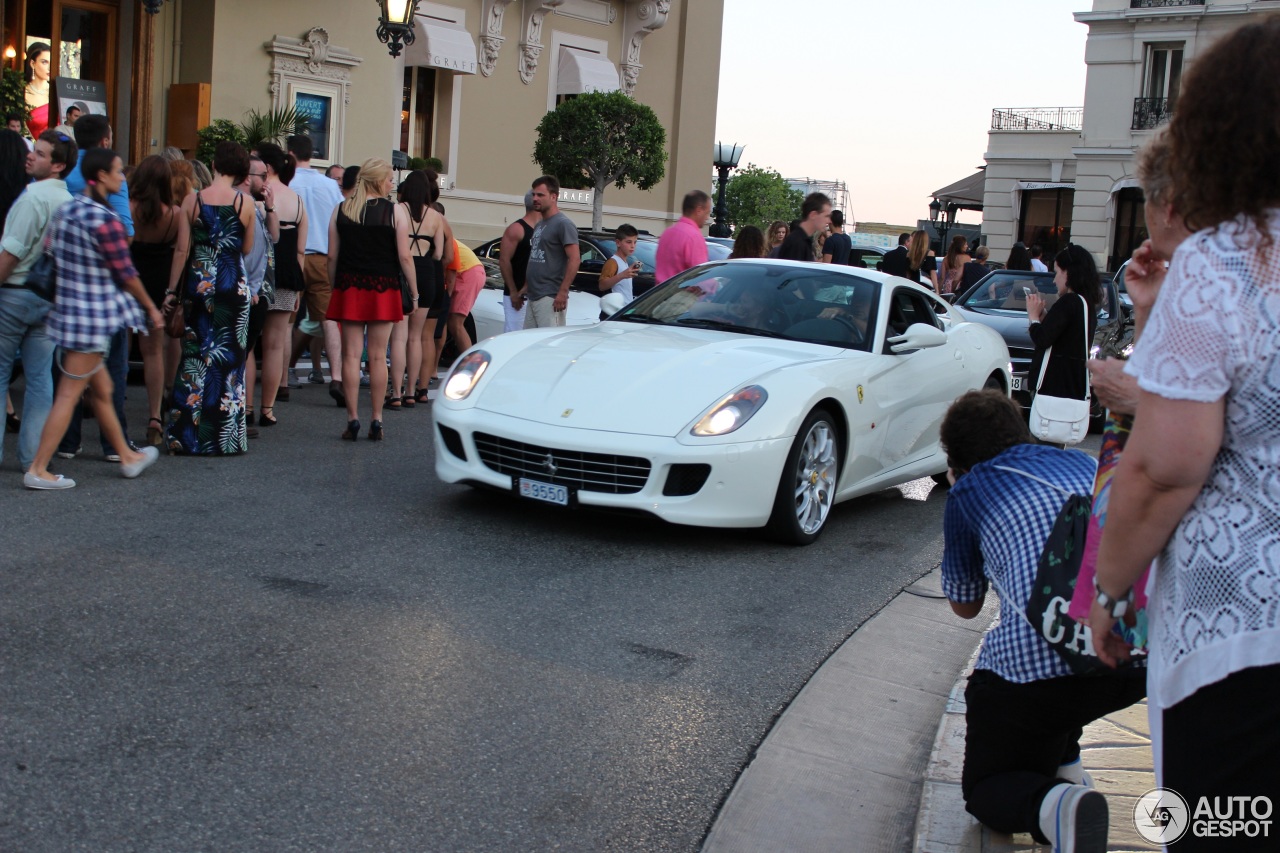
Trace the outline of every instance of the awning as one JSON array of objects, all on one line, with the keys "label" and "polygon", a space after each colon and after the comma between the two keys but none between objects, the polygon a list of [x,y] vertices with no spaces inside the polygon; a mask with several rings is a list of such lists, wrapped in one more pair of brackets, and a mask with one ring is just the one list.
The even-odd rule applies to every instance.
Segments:
[{"label": "awning", "polygon": [[959,208],[979,211],[983,210],[985,179],[985,171],[981,170],[973,175],[933,192],[932,196],[944,205],[949,204],[956,204]]},{"label": "awning", "polygon": [[573,95],[591,92],[609,92],[621,90],[618,72],[614,65],[606,58],[598,54],[560,47],[556,89],[556,95]]},{"label": "awning", "polygon": [[477,53],[475,44],[469,32],[459,27],[420,15],[415,18],[415,41],[404,49],[405,62],[406,66],[429,66],[464,74],[475,74],[477,70]]}]

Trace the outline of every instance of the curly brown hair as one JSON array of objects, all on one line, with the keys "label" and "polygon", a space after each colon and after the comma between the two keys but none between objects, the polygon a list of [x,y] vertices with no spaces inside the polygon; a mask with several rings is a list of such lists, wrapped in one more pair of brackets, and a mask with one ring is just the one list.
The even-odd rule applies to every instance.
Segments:
[{"label": "curly brown hair", "polygon": [[1261,22],[1245,25],[1219,40],[1197,59],[1184,78],[1169,130],[1171,142],[1170,175],[1173,182],[1171,204],[1183,215],[1190,229],[1214,227],[1243,215],[1252,219],[1262,234],[1267,235],[1267,209],[1280,203],[1280,169],[1276,169],[1275,156],[1280,147],[1280,40],[1280,16],[1273,15]]},{"label": "curly brown hair", "polygon": [[1138,153],[1136,173],[1146,199],[1157,205],[1163,205],[1168,201],[1172,187],[1172,177],[1169,173],[1171,146],[1167,125],[1158,129]]},{"label": "curly brown hair", "polygon": [[958,472],[965,472],[1016,445],[1035,443],[1018,406],[1004,392],[988,389],[967,392],[959,397],[948,410],[941,426],[940,439],[947,456],[948,466]]}]

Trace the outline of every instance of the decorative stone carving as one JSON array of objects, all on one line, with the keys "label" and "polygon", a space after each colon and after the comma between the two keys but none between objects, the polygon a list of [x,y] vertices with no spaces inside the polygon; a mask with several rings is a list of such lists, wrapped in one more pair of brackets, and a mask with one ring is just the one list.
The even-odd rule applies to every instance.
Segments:
[{"label": "decorative stone carving", "polygon": [[340,162],[345,123],[345,107],[350,104],[351,70],[362,63],[362,59],[344,48],[331,44],[328,31],[321,27],[313,27],[300,38],[278,36],[263,45],[272,59],[268,90],[271,96],[272,110],[294,105],[290,101],[294,87],[309,87],[305,91],[317,91],[333,99],[334,107],[332,118],[333,162]]},{"label": "decorative stone carving", "polygon": [[481,44],[481,73],[485,76],[492,76],[495,69],[498,57],[505,38],[502,34],[505,10],[515,0],[485,0],[480,36]]},{"label": "decorative stone carving", "polygon": [[640,61],[642,43],[647,36],[665,26],[670,12],[671,4],[670,0],[628,0],[624,25],[625,49],[620,74],[624,92],[629,96],[633,96],[642,65]]},{"label": "decorative stone carving", "polygon": [[526,16],[524,23],[524,35],[521,42],[520,73],[521,80],[526,84],[531,83],[536,73],[542,50],[541,34],[545,16],[564,4],[566,0],[533,0],[525,4]]}]

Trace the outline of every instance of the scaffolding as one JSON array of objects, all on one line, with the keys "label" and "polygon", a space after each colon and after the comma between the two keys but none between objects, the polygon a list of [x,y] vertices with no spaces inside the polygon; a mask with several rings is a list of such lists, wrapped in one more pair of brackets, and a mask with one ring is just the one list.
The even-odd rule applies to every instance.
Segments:
[{"label": "scaffolding", "polygon": [[786,179],[790,186],[806,195],[815,192],[825,193],[832,201],[833,208],[844,212],[847,220],[853,218],[850,211],[850,198],[847,184],[843,181],[832,181],[807,178]]}]

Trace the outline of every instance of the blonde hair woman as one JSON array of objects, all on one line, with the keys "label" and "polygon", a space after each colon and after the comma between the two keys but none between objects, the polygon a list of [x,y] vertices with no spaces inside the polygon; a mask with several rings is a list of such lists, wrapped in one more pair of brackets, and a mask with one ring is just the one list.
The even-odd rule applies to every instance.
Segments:
[{"label": "blonde hair woman", "polygon": [[[400,279],[403,274],[416,304],[417,298],[416,274],[410,247],[409,215],[404,206],[391,203],[392,167],[384,160],[373,158],[362,163],[352,195],[336,208],[329,226],[328,268],[333,292],[326,318],[340,323],[342,340],[342,376],[359,376],[359,365],[367,334],[371,396],[370,441],[383,439],[382,416],[387,380],[386,351],[393,324],[404,320]],[[348,423],[342,438],[355,441],[361,428],[358,418],[358,386],[353,386],[345,395]]]},{"label": "blonde hair woman", "polygon": [[936,270],[936,255],[929,247],[929,242],[927,234],[924,230],[917,230],[912,234],[907,248],[908,278],[930,288],[935,292],[939,292]]}]

